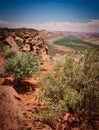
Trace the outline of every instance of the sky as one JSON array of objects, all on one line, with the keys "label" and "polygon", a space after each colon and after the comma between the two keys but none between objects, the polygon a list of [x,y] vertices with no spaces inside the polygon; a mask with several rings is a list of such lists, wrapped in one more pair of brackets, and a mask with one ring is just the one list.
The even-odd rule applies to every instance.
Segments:
[{"label": "sky", "polygon": [[0,0],[0,26],[3,27],[8,27],[12,28],[15,27],[24,27],[40,29],[44,29],[52,31],[73,31],[92,32],[99,32],[99,0]]}]

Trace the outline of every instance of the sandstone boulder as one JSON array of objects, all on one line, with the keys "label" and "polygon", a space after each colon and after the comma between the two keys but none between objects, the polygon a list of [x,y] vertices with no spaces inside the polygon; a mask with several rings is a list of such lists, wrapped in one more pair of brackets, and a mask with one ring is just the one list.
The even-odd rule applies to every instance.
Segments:
[{"label": "sandstone boulder", "polygon": [[30,52],[30,45],[28,44],[24,44],[26,45],[21,46],[20,51],[26,52]]},{"label": "sandstone boulder", "polygon": [[12,36],[8,36],[5,40],[6,44],[7,44],[11,47],[16,45],[16,44],[13,37]]},{"label": "sandstone boulder", "polygon": [[26,112],[25,114],[25,109],[24,104],[23,104],[21,99],[18,95],[16,91],[15,91],[13,87],[7,86],[0,86],[0,130],[22,130],[26,127],[25,116]]},{"label": "sandstone boulder", "polygon": [[23,38],[17,36],[16,35],[15,40],[21,42],[22,44],[24,40],[23,39]]}]

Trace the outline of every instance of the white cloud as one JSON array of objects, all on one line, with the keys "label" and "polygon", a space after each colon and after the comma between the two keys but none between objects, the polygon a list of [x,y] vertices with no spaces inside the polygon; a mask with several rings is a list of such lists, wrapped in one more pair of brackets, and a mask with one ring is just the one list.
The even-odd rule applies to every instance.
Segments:
[{"label": "white cloud", "polygon": [[5,27],[14,28],[18,28],[25,27],[30,28],[32,26],[30,24],[24,23],[11,22],[7,21],[0,20],[0,27]]},{"label": "white cloud", "polygon": [[84,23],[76,22],[72,23],[74,22],[50,22],[42,24],[36,24],[20,23],[12,22],[4,21],[0,20],[0,27],[3,27],[16,28],[24,27],[29,28],[33,28],[41,30],[43,29],[51,31],[69,31],[84,32],[99,32],[99,20],[92,20],[88,22]]}]

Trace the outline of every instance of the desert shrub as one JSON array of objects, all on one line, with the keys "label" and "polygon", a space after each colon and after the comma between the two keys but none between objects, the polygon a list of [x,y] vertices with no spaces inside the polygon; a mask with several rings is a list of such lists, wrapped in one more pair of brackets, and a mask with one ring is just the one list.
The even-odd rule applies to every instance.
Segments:
[{"label": "desert shrub", "polygon": [[12,46],[14,47],[9,48],[3,52],[3,55],[5,59],[11,58],[16,56],[19,51],[17,46]]},{"label": "desert shrub", "polygon": [[92,114],[95,110],[97,112],[99,109],[98,101],[99,99],[99,95],[98,86],[97,88],[99,81],[99,69],[98,62],[99,64],[98,58],[99,60],[97,52],[86,52],[82,54],[80,54],[78,59],[75,59],[75,57],[66,57],[66,59],[64,63],[57,64],[55,67],[55,73],[47,75],[47,76],[42,79],[41,86],[41,93],[40,100],[44,102],[45,102],[45,106],[44,110],[41,111],[42,118],[45,120],[53,119],[57,119],[61,117],[67,112],[69,111],[70,112],[75,113],[78,115],[85,111],[85,112],[90,110],[90,114],[92,118]]},{"label": "desert shrub", "polygon": [[1,53],[4,49],[4,44],[1,40],[0,42],[0,51]]},{"label": "desert shrub", "polygon": [[20,41],[16,41],[16,44],[19,46],[17,47],[21,47],[22,43]]},{"label": "desert shrub", "polygon": [[43,57],[40,55],[37,56],[39,64],[43,64],[44,62]]},{"label": "desert shrub", "polygon": [[62,74],[63,72],[68,80],[68,85],[75,89],[80,91],[83,88],[90,88],[92,85],[93,87],[96,86],[99,74],[99,59],[98,61],[99,57],[99,53],[96,51],[97,52],[93,51],[87,51],[82,54],[79,54],[79,57],[75,59],[75,57],[67,57],[64,64],[63,65]]},{"label": "desert shrub", "polygon": [[20,82],[26,78],[34,76],[38,73],[39,69],[39,67],[36,56],[32,53],[29,53],[19,52],[15,57],[9,58],[6,60],[5,67],[5,72],[9,74],[14,75],[15,79],[15,81],[16,85],[20,85]]},{"label": "desert shrub", "polygon": [[7,49],[9,49],[9,46],[4,44],[1,40],[0,42],[0,53],[2,53],[2,56],[4,54]]}]

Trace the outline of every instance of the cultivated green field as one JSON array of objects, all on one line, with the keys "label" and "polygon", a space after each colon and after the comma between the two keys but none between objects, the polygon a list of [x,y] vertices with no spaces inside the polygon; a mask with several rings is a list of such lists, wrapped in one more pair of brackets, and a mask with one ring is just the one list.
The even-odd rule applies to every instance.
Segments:
[{"label": "cultivated green field", "polygon": [[99,46],[97,46],[97,47],[92,45],[92,44],[85,42],[78,38],[76,37],[78,36],[69,35],[65,37],[54,42],[53,44],[62,45],[66,47],[73,48],[71,49],[78,50],[87,50],[93,48],[99,48]]}]

